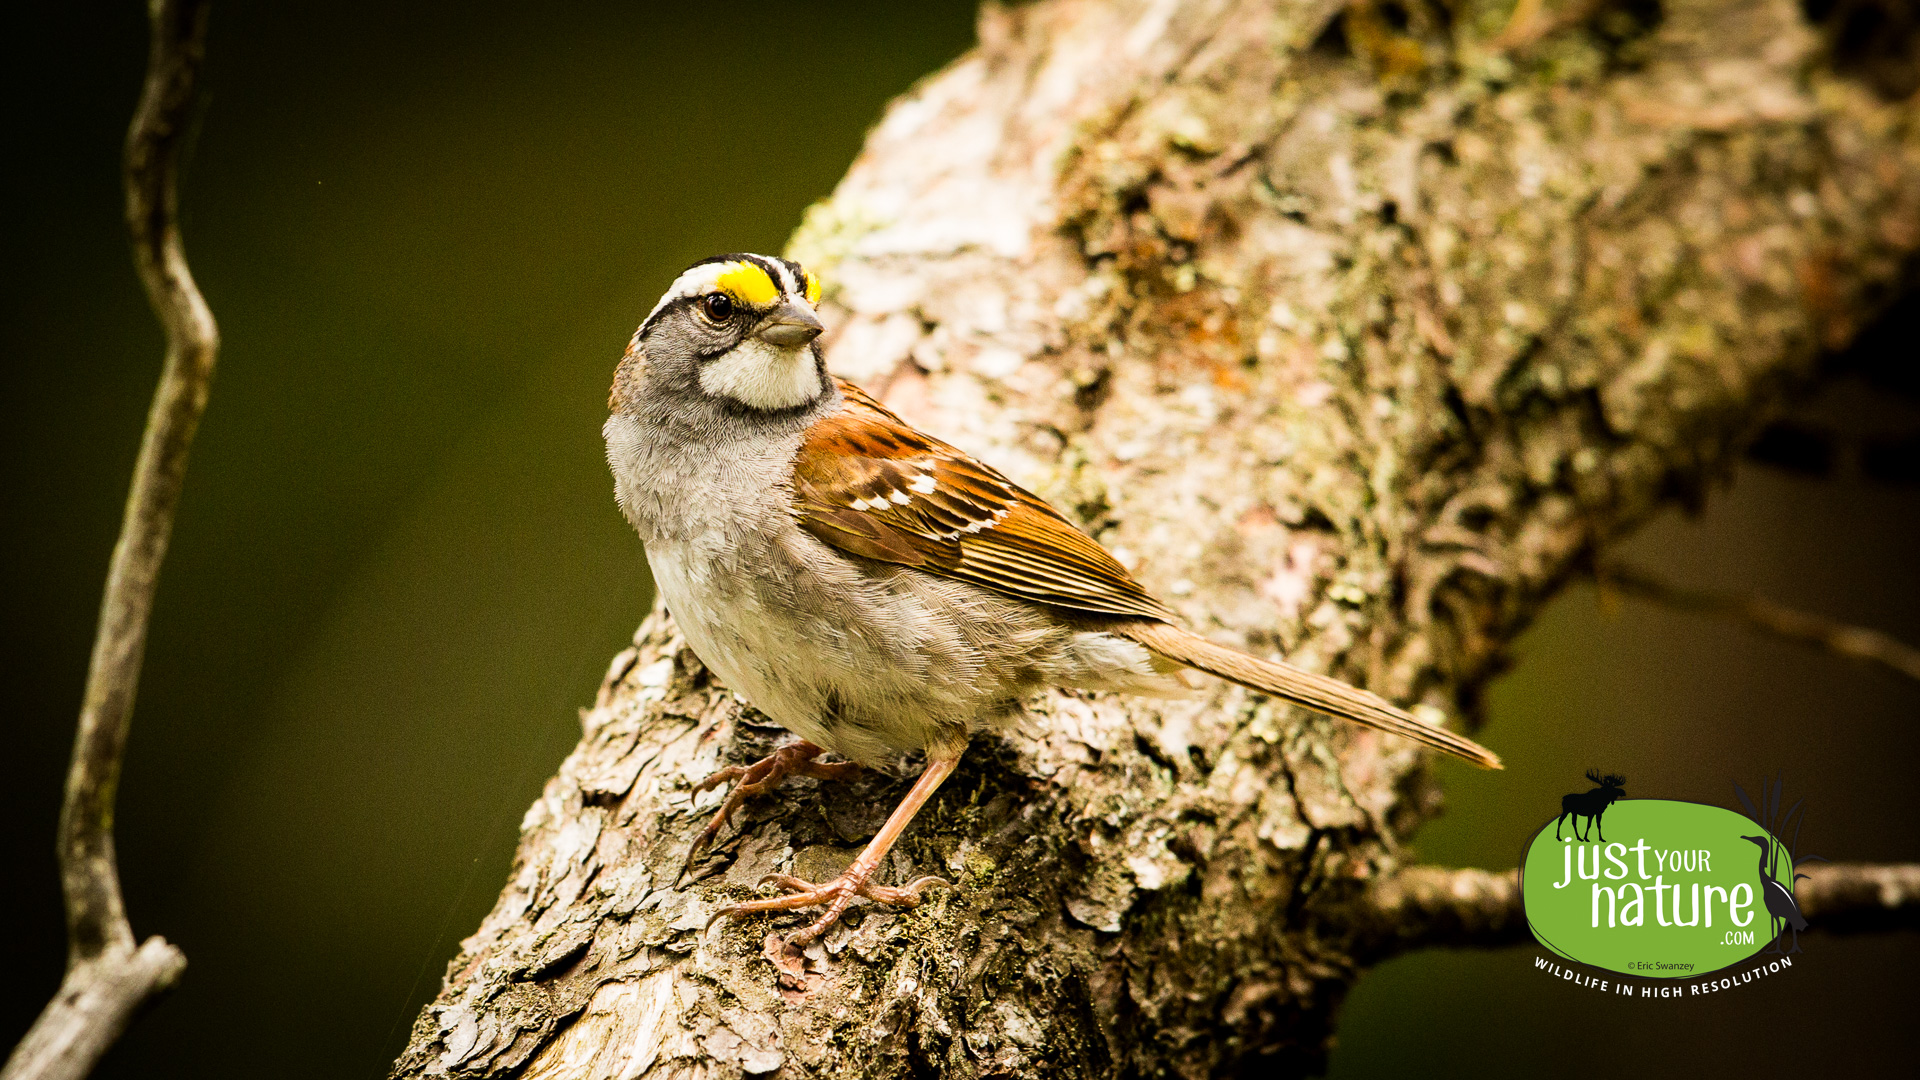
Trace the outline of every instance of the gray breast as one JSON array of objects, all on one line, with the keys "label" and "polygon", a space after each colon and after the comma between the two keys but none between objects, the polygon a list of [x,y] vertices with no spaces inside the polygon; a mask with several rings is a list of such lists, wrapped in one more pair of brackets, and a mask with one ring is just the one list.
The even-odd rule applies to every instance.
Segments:
[{"label": "gray breast", "polygon": [[800,529],[791,512],[790,468],[802,434],[706,445],[697,452],[663,444],[638,420],[616,416],[605,427],[621,507],[644,539],[658,591],[696,654],[725,684],[790,731],[856,761],[878,766],[909,750],[957,750],[970,733],[1007,724],[1018,716],[1020,699],[1047,685],[1140,690],[1164,682],[1145,649],[1068,623],[1042,608],[962,582],[844,554]]}]

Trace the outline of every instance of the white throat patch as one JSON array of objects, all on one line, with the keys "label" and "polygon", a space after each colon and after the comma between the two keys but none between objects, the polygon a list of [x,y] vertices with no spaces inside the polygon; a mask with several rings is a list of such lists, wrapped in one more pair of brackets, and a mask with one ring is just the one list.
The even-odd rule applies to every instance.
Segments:
[{"label": "white throat patch", "polygon": [[728,398],[755,409],[771,411],[793,408],[813,401],[824,389],[812,349],[806,346],[780,347],[749,336],[727,354],[703,364],[699,371],[699,381],[703,390],[711,395]]}]

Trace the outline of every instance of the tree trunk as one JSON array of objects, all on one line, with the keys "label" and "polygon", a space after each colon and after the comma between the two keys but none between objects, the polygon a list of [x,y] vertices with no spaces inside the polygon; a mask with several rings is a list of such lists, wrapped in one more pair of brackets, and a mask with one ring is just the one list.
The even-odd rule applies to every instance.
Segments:
[{"label": "tree trunk", "polygon": [[[1792,0],[1688,0],[1615,6],[1560,0],[1586,20],[1542,15],[1500,40],[1511,5],[1463,0],[1384,7],[1324,0],[1048,0],[982,12],[979,47],[893,104],[835,195],[810,211],[790,251],[828,281],[829,360],[913,421],[1000,467],[1076,517],[1203,634],[1364,684],[1400,703],[1474,727],[1486,683],[1531,615],[1603,547],[1671,500],[1696,498],[1774,405],[1895,292],[1920,234],[1920,105],[1858,58],[1834,53]],[[784,737],[709,676],[660,610],[612,666],[578,746],[526,816],[512,880],[420,1019],[395,1076],[582,1077],[1208,1076],[1321,1063],[1335,1008],[1365,963],[1428,937],[1380,922],[1376,885],[1399,868],[1399,844],[1438,804],[1423,751],[1220,684],[1175,703],[1058,692],[1035,701],[1025,734],[978,742],[881,872],[889,883],[932,872],[955,883],[912,911],[859,908],[796,964],[766,946],[801,917],[706,922],[775,870],[819,880],[847,864],[901,790],[895,778],[796,782],[751,804],[683,890],[671,878],[721,792],[690,793],[707,772],[761,755]]]}]

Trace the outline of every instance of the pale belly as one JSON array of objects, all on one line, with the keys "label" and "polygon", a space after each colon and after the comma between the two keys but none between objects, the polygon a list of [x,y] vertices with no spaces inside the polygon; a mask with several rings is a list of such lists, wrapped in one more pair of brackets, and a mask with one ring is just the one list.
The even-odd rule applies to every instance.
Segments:
[{"label": "pale belly", "polygon": [[708,555],[695,544],[667,541],[649,545],[648,556],[660,594],[694,652],[724,684],[794,734],[857,761],[878,766],[908,751],[957,746],[990,708],[991,689],[950,677],[957,660],[950,649],[926,649],[922,636],[902,627],[926,617],[854,592],[851,604],[844,583],[822,582],[806,568],[769,553],[754,561]]},{"label": "pale belly", "polygon": [[656,540],[647,549],[659,592],[694,652],[725,684],[778,723],[808,740],[864,764],[881,765],[909,751],[957,752],[972,733],[1009,727],[1021,713],[1021,699],[1047,686],[1182,694],[1186,688],[1140,646],[1108,634],[1074,628],[1038,608],[968,585],[903,568],[856,563],[797,531],[746,550],[739,544],[716,546],[694,541]]}]

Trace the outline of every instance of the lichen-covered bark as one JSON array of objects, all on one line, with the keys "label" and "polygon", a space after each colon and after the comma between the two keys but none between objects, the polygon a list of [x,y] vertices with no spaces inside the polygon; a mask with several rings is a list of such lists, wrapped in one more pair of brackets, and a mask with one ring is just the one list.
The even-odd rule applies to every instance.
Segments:
[{"label": "lichen-covered bark", "polygon": [[[1053,0],[983,12],[979,47],[893,105],[835,195],[807,215],[791,252],[829,281],[830,361],[917,423],[984,457],[1067,509],[1206,635],[1349,678],[1470,725],[1507,641],[1597,547],[1723,472],[1743,435],[1886,299],[1920,238],[1920,107],[1844,70],[1791,0],[1710,0],[1610,7],[1511,56],[1491,50],[1506,3],[1409,4],[1402,30],[1377,7],[1320,0]],[[682,891],[670,876],[719,794],[689,791],[707,771],[760,755],[783,737],[711,680],[659,611],[615,663],[578,746],[527,816],[513,878],[420,1020],[396,1076],[1203,1076],[1321,1061],[1335,1007],[1381,936],[1358,912],[1438,796],[1415,749],[1223,686],[1171,704],[1058,693],[1035,701],[1025,734],[977,744],[881,873],[889,882],[934,872],[956,883],[916,910],[860,909],[793,965],[766,945],[795,918],[704,924],[773,870],[819,879],[848,862],[901,789],[887,776],[828,786],[806,779],[756,803]]]}]

